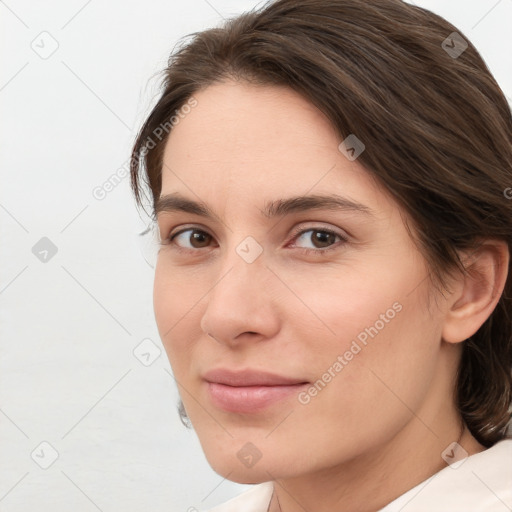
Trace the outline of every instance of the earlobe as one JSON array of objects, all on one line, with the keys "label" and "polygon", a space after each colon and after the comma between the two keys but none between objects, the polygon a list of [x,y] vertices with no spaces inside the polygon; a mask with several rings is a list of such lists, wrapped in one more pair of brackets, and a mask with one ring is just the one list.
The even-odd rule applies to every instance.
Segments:
[{"label": "earlobe", "polygon": [[507,279],[510,254],[506,242],[499,240],[485,240],[475,251],[467,255],[463,259],[467,271],[466,275],[460,275],[457,282],[456,291],[452,296],[452,304],[446,315],[442,333],[443,340],[449,343],[458,343],[475,334],[492,313],[500,299]]}]

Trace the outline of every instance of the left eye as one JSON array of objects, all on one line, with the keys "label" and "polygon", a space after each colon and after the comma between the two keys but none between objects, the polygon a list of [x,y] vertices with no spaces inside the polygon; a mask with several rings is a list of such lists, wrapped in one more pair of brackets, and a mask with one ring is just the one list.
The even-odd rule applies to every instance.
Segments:
[{"label": "left eye", "polygon": [[295,238],[298,240],[302,238],[307,239],[312,243],[312,248],[302,248],[307,252],[311,251],[318,252],[324,252],[328,250],[333,249],[338,246],[333,246],[336,242],[336,238],[343,242],[348,240],[340,234],[330,230],[322,228],[323,229],[314,228],[301,231],[298,234]]}]

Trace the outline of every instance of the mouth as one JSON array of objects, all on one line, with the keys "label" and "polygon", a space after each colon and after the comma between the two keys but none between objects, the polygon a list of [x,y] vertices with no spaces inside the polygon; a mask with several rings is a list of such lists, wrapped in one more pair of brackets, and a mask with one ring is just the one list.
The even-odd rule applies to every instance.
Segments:
[{"label": "mouth", "polygon": [[254,413],[261,412],[275,404],[289,398],[298,393],[310,383],[303,380],[260,371],[248,370],[236,372],[219,368],[206,373],[203,378],[207,386],[207,390],[210,401],[217,407],[227,412],[240,413]]}]

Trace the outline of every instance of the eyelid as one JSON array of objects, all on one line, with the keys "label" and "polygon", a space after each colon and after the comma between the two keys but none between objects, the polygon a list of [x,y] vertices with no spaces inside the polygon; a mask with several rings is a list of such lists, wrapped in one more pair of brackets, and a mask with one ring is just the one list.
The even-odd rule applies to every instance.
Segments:
[{"label": "eyelid", "polygon": [[296,238],[297,236],[302,234],[308,231],[323,231],[331,233],[336,235],[343,239],[348,239],[348,234],[344,231],[343,231],[338,228],[327,226],[323,226],[317,222],[310,221],[311,226],[304,226],[304,223],[300,224],[296,228],[292,229],[291,234],[292,238]]},{"label": "eyelid", "polygon": [[184,232],[184,231],[193,230],[200,231],[205,233],[214,238],[213,235],[210,234],[209,230],[205,227],[199,224],[193,224],[189,225],[185,224],[186,225],[180,225],[180,228],[175,231],[171,230],[168,235],[163,237],[163,240],[169,240],[174,237]]}]

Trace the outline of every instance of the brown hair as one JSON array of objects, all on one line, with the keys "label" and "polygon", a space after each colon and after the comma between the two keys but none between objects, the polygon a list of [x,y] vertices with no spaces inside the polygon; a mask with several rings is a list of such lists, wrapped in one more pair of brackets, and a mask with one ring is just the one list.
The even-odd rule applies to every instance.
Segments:
[{"label": "brown hair", "polygon": [[[169,121],[199,90],[226,79],[245,80],[253,84],[286,86],[298,92],[327,116],[342,140],[354,133],[367,147],[358,160],[405,210],[416,232],[415,241],[430,266],[432,282],[443,287],[448,271],[465,270],[456,251],[473,249],[485,238],[505,240],[512,249],[512,201],[506,192],[512,185],[512,119],[509,104],[478,52],[462,33],[442,18],[425,9],[396,0],[279,0],[229,20],[223,26],[192,34],[192,40],[176,49],[164,71],[163,93],[140,130],[131,154],[131,181],[137,204],[142,207],[142,181],[149,185],[153,207],[161,192],[162,156],[170,128]],[[474,437],[487,448],[506,436],[512,398],[512,275],[510,267],[504,291],[494,311],[478,331],[464,342],[455,391],[458,409]],[[180,402],[181,419],[187,416]],[[162,126],[167,134],[161,138]]]}]

